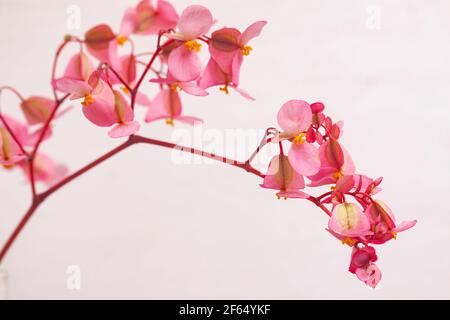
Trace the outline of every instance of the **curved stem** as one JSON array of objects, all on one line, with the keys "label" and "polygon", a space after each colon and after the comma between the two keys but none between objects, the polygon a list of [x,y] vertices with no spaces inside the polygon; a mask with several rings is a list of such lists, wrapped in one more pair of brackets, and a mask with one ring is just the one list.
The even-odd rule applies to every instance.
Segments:
[{"label": "curved stem", "polygon": [[18,236],[21,232],[38,207],[40,203],[34,202],[33,203],[25,214],[8,239],[0,252],[0,263],[4,258],[12,245],[15,241]]},{"label": "curved stem", "polygon": [[[41,203],[51,195],[59,190],[68,184],[97,166],[133,145],[138,144],[147,144],[190,153],[221,162],[236,167],[240,168],[248,172],[261,178],[264,178],[264,174],[254,168],[247,162],[242,162],[190,147],[182,146],[173,143],[144,137],[137,135],[133,135],[125,142],[72,174],[44,192],[35,196],[33,200],[32,204],[11,235],[3,247],[0,252],[0,264],[16,239]],[[316,198],[311,195],[307,200],[313,203],[325,212],[329,216],[331,216],[331,212]]]},{"label": "curved stem", "polygon": [[0,92],[4,90],[7,90],[11,92],[15,95],[17,96],[17,98],[23,102],[25,100],[23,96],[14,88],[10,86],[0,86]]}]

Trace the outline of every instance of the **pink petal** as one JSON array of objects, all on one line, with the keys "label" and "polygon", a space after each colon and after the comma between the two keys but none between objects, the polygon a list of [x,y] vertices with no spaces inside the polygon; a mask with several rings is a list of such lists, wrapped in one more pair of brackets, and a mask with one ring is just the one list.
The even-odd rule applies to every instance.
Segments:
[{"label": "pink petal", "polygon": [[70,60],[67,66],[63,76],[64,78],[68,78],[76,80],[86,81],[94,69],[94,67],[92,63],[86,54],[82,52],[74,55]]},{"label": "pink petal", "polygon": [[237,92],[243,97],[250,100],[255,101],[255,98],[253,97],[247,92],[241,88],[239,88],[233,85],[229,86],[234,89]]},{"label": "pink petal", "polygon": [[100,98],[95,98],[93,103],[91,105],[83,106],[82,111],[86,118],[90,121],[98,126],[105,127],[109,127],[118,122],[117,116],[115,110],[114,105],[109,102],[104,100]]},{"label": "pink petal", "polygon": [[211,37],[209,48],[210,54],[212,59],[214,59],[219,66],[225,73],[230,74],[232,73],[232,68],[233,60],[236,54],[241,50],[240,46],[239,41],[241,34],[238,29],[230,28],[224,28],[214,32]]},{"label": "pink petal", "polygon": [[145,121],[150,122],[162,119],[173,119],[178,118],[181,114],[182,109],[181,100],[178,93],[173,90],[169,89],[165,89],[160,91],[149,107],[146,116]]},{"label": "pink petal", "polygon": [[301,174],[305,176],[311,176],[315,174],[319,171],[321,164],[319,158],[319,149],[313,145],[308,143],[301,144],[292,144],[291,148],[288,155],[291,163],[294,168]]},{"label": "pink petal", "polygon": [[179,116],[174,118],[179,121],[193,126],[202,124],[203,122],[203,120],[199,118],[190,116]]},{"label": "pink petal", "polygon": [[254,38],[259,36],[263,28],[267,23],[266,21],[258,21],[249,26],[243,33],[240,40],[241,45],[245,45],[251,40]]},{"label": "pink petal", "polygon": [[303,132],[308,129],[312,122],[312,114],[311,109],[308,103],[302,100],[291,100],[283,105],[280,110],[278,114],[278,122],[281,128],[285,131],[289,133],[294,133]]},{"label": "pink petal", "polygon": [[180,19],[178,23],[178,28],[180,32],[184,37],[184,40],[191,40],[206,34],[209,30],[213,23],[213,19],[212,15],[208,9],[202,6],[198,5],[193,5],[186,8],[182,13]]},{"label": "pink petal", "polygon": [[138,132],[140,128],[140,124],[136,121],[131,121],[133,122],[128,122],[114,126],[108,133],[108,135],[112,138],[120,138],[129,136]]},{"label": "pink petal", "polygon": [[405,221],[400,223],[393,231],[396,232],[402,232],[408,230],[412,228],[416,225],[418,221],[416,220],[412,220],[414,221]]},{"label": "pink petal", "polygon": [[241,67],[243,60],[244,55],[240,52],[238,52],[233,59],[232,66],[232,81],[235,86],[239,86],[240,78],[240,73]]},{"label": "pink petal", "polygon": [[370,225],[369,221],[363,212],[360,207],[355,204],[349,203],[345,203],[336,206],[333,210],[332,215],[329,221],[328,228],[333,231],[342,235],[351,237],[360,236],[371,234],[370,230]]},{"label": "pink petal", "polygon": [[344,176],[340,178],[337,182],[336,186],[336,190],[340,192],[345,193],[350,192],[351,190],[355,185],[355,179],[353,175],[347,175],[349,176]]},{"label": "pink petal", "polygon": [[115,98],[114,102],[115,110],[118,122],[121,123],[130,122],[134,120],[134,113],[130,105],[121,92],[117,90],[114,90],[114,98]]},{"label": "pink petal", "polygon": [[298,189],[303,189],[305,186],[303,177],[292,167],[287,157],[282,155],[278,155],[273,157],[269,165],[268,170],[263,183],[260,187],[271,189],[286,191],[298,191]]},{"label": "pink petal", "polygon": [[172,5],[168,1],[159,0],[157,6],[157,10],[152,6],[151,2],[147,0],[143,0],[138,4],[136,8],[137,16],[137,22],[135,30],[135,33],[141,35],[149,35],[153,34],[157,35],[161,31],[175,28],[177,24],[179,17]]},{"label": "pink petal", "polygon": [[133,8],[128,8],[125,12],[123,17],[121,23],[119,31],[120,35],[123,36],[127,37],[133,33],[135,29],[137,21],[137,14],[135,9]]},{"label": "pink petal", "polygon": [[314,187],[320,186],[324,185],[333,184],[337,181],[336,180],[333,176],[336,172],[336,168],[325,166],[324,167],[322,162],[322,166],[319,171],[318,173],[313,176],[311,176],[307,177],[311,180],[311,183],[307,186]]},{"label": "pink petal", "polygon": [[179,16],[173,6],[168,2],[163,0],[159,0],[157,5],[158,9],[158,15],[155,23],[156,23],[159,30],[166,30],[175,28],[178,22],[179,18]]},{"label": "pink petal", "polygon": [[89,94],[92,89],[90,85],[83,81],[78,80],[74,80],[67,78],[62,78],[57,80],[55,84],[57,89],[63,92],[71,94],[70,99],[71,100],[75,100],[84,97]]},{"label": "pink petal", "polygon": [[204,89],[207,88],[218,85],[223,85],[228,84],[226,75],[218,65],[213,59],[210,59],[204,71],[202,76],[199,80],[199,86]]},{"label": "pink petal", "polygon": [[202,69],[201,63],[200,59],[195,51],[191,51],[183,45],[173,50],[170,55],[168,60],[168,64],[170,72],[176,79],[182,82],[187,82],[195,80],[200,76]]},{"label": "pink petal", "polygon": [[209,94],[204,89],[194,83],[190,82],[184,82],[180,83],[180,88],[187,93],[196,96],[206,96]]},{"label": "pink petal", "polygon": [[150,97],[149,99],[148,96],[142,93],[138,92],[136,95],[136,103],[142,106],[149,106],[151,103]]},{"label": "pink petal", "polygon": [[36,96],[32,96],[25,100],[21,104],[21,108],[29,125],[32,125],[40,123],[45,123],[48,118],[52,112],[55,105],[55,103],[53,100],[43,97]]}]

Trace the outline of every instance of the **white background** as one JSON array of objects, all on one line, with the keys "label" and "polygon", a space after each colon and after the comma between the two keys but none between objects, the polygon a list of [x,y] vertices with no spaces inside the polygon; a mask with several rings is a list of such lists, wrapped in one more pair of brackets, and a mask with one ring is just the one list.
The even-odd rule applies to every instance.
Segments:
[{"label": "white background", "polygon": [[[383,279],[380,288],[371,291],[347,271],[351,251],[326,233],[327,216],[309,203],[300,201],[277,201],[272,192],[258,188],[260,180],[240,170],[219,165],[172,165],[170,152],[149,146],[134,147],[81,178],[51,197],[37,212],[8,255],[3,266],[10,274],[10,298],[184,298],[246,298],[269,299],[352,298],[371,299],[450,298],[449,211],[449,144],[450,4],[447,0],[424,1],[374,0],[283,1],[201,0],[219,20],[217,27],[234,26],[242,29],[256,20],[265,19],[270,21],[262,36],[251,44],[255,49],[243,65],[242,86],[257,98],[257,102],[249,102],[236,95],[225,96],[215,90],[208,98],[185,98],[186,113],[206,118],[205,129],[259,129],[276,125],[276,112],[283,102],[293,98],[325,102],[329,116],[346,121],[344,144],[353,156],[359,172],[375,177],[385,176],[382,199],[394,209],[398,220],[419,219],[417,227],[378,249]],[[0,83],[15,86],[25,95],[38,94],[50,96],[49,77],[54,50],[66,33],[81,34],[96,23],[108,22],[117,30],[122,13],[133,1],[54,0],[50,1],[0,0]],[[53,139],[42,149],[75,170],[119,143],[108,138],[105,130],[91,125],[77,108],[57,122]],[[4,241],[29,204],[29,190],[20,171],[0,171],[0,241]],[[66,288],[66,268],[77,264],[81,269],[81,291],[71,291]],[[81,30],[68,30],[66,8],[72,4],[81,7]],[[162,124],[150,124],[142,131],[145,135],[170,139],[171,129]],[[370,12],[373,6],[381,11],[380,30],[370,28]],[[18,115],[16,100],[4,94],[3,109]],[[179,12],[192,2],[179,0],[173,2]],[[154,42],[146,41],[140,48],[152,51]]]}]

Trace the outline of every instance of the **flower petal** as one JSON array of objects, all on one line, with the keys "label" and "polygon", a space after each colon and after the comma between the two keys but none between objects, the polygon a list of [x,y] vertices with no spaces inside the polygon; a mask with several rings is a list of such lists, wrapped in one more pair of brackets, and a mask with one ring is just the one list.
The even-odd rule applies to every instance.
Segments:
[{"label": "flower petal", "polygon": [[130,121],[132,122],[128,122],[114,126],[108,133],[108,135],[112,138],[120,138],[129,136],[138,132],[140,128],[140,124],[136,121]]},{"label": "flower petal", "polygon": [[183,45],[173,50],[169,56],[168,63],[169,68],[169,72],[178,80],[182,82],[187,82],[195,80],[200,76],[202,69],[201,62],[196,52],[190,50]]},{"label": "flower petal", "polygon": [[187,93],[191,95],[198,96],[206,96],[209,94],[205,90],[196,84],[191,82],[183,82],[181,83],[180,84],[180,88]]},{"label": "flower petal", "polygon": [[333,231],[342,235],[351,237],[358,236],[364,236],[372,233],[368,230],[370,229],[370,225],[369,221],[362,211],[360,207],[355,204],[349,203],[344,203],[336,206],[333,210],[332,215],[329,221],[328,228]]},{"label": "flower petal", "polygon": [[70,79],[68,78],[61,78],[56,81],[55,84],[56,87],[59,91],[71,94],[70,99],[73,100],[81,98],[89,94],[92,89],[90,85],[83,81]]},{"label": "flower petal", "polygon": [[311,176],[318,173],[321,164],[319,158],[319,149],[313,145],[308,143],[301,144],[293,144],[288,154],[290,162],[295,169],[301,174],[305,176]]},{"label": "flower petal", "polygon": [[121,36],[123,36],[127,37],[133,33],[136,27],[137,19],[137,14],[135,9],[133,8],[128,8],[125,12],[123,17],[121,23],[119,31]]},{"label": "flower petal", "polygon": [[412,220],[414,221],[404,221],[399,224],[393,231],[396,232],[402,232],[408,230],[412,228],[416,225],[418,221],[416,220]]},{"label": "flower petal", "polygon": [[249,26],[243,33],[241,37],[240,42],[241,45],[245,45],[251,40],[254,38],[259,36],[262,30],[267,23],[266,21],[258,21]]},{"label": "flower petal", "polygon": [[205,69],[204,70],[202,75],[198,82],[198,83],[200,87],[205,89],[214,86],[220,85],[224,85],[228,83],[227,79],[227,75],[226,75],[215,61],[214,59],[210,59]]},{"label": "flower petal", "polygon": [[281,128],[285,131],[289,133],[294,133],[303,132],[308,129],[312,122],[312,114],[311,109],[309,105],[306,101],[300,100],[291,100],[283,105],[280,110],[278,114],[278,122]]},{"label": "flower petal", "polygon": [[184,36],[184,40],[191,40],[206,34],[209,30],[213,23],[213,18],[211,13],[206,7],[198,5],[193,5],[186,8],[182,13],[180,19],[178,23],[178,28],[180,32]]},{"label": "flower petal", "polygon": [[114,106],[113,104],[100,98],[95,98],[93,103],[89,105],[83,106],[82,111],[86,118],[93,123],[98,126],[103,127],[109,127],[118,122],[118,121]]},{"label": "flower petal", "polygon": [[175,118],[175,119],[179,121],[193,126],[202,124],[203,122],[203,120],[199,118],[190,116],[179,116]]}]

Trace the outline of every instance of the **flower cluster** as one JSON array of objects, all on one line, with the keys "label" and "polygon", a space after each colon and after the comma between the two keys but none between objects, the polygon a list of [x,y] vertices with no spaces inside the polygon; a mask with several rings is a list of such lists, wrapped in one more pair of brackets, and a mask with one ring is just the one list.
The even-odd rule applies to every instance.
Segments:
[{"label": "flower cluster", "polygon": [[[287,198],[314,199],[318,206],[331,206],[331,210],[326,209],[329,216],[328,231],[341,242],[353,248],[349,270],[368,285],[375,287],[381,279],[381,273],[375,264],[377,257],[375,250],[371,245],[379,245],[396,238],[398,233],[413,227],[418,221],[409,221],[396,224],[394,216],[390,208],[381,201],[373,197],[381,191],[380,186],[383,178],[373,179],[358,173],[350,155],[340,142],[343,131],[343,122],[333,123],[332,119],[326,116],[323,112],[325,108],[322,103],[315,103],[311,105],[301,100],[292,100],[283,105],[278,114],[278,123],[281,129],[269,140],[280,145],[280,154],[274,157],[271,162],[262,187],[278,190],[277,198]],[[331,190],[315,199],[305,192],[305,178],[309,180],[308,187],[330,186]],[[284,142],[288,142],[291,146],[286,156],[284,151]]]},{"label": "flower cluster", "polygon": [[[145,109],[144,123],[162,120],[171,127],[177,122],[193,125],[203,122],[200,118],[183,114],[182,94],[205,97],[214,86],[227,95],[233,90],[248,99],[254,99],[240,85],[240,73],[244,61],[254,50],[249,44],[261,33],[267,22],[257,21],[242,31],[236,28],[214,28],[216,21],[208,9],[199,5],[188,6],[179,14],[169,2],[160,0],[155,3],[149,0],[143,0],[125,11],[118,32],[105,23],[92,27],[81,38],[71,35],[66,36],[55,57],[51,84],[54,97],[32,96],[25,99],[14,87],[0,87],[0,91],[9,90],[19,98],[24,120],[20,121],[0,113],[0,165],[7,169],[21,168],[31,184],[33,196],[32,212],[50,194],[114,154],[136,142],[137,134],[142,124],[136,112],[137,104]],[[283,105],[278,114],[279,130],[270,128],[262,146],[270,142],[278,144],[280,152],[271,160],[267,174],[263,174],[250,165],[255,154],[246,162],[224,161],[264,178],[261,187],[276,190],[278,198],[310,200],[329,215],[328,231],[339,240],[353,248],[349,270],[368,285],[375,287],[382,277],[376,265],[377,257],[374,247],[396,238],[398,233],[415,226],[416,220],[396,224],[392,211],[382,201],[373,198],[380,190],[381,178],[373,179],[358,173],[350,155],[340,142],[343,131],[343,123],[334,121],[324,114],[325,106],[321,103],[310,104],[300,100],[292,100]],[[40,151],[40,144],[51,137],[55,120],[70,109],[80,110],[84,117],[95,126],[109,128],[108,135],[112,138],[130,137],[122,147],[114,150],[67,178],[67,167],[58,164]],[[60,52],[69,44],[77,44],[77,49],[60,75],[57,71]],[[154,37],[156,44],[156,50],[137,52],[133,37]],[[328,186],[332,189],[317,198],[305,191],[308,182],[309,187]],[[28,214],[0,253],[0,261],[28,219]],[[140,137],[144,141],[166,147],[179,147],[168,143]],[[36,190],[35,182],[42,182],[50,188],[40,195]],[[77,107],[60,110],[66,100],[76,101]],[[198,52],[207,47],[208,61],[202,61]],[[160,91],[152,97],[147,89],[151,84]],[[217,156],[199,151],[197,153],[217,160]],[[179,148],[184,151],[192,149]]]},{"label": "flower cluster", "polygon": [[[147,110],[144,120],[146,123],[161,120],[173,126],[175,121],[193,125],[203,122],[199,117],[183,115],[181,93],[197,96],[208,96],[207,89],[216,86],[221,86],[220,90],[228,94],[231,87],[245,97],[252,99],[248,93],[238,87],[240,70],[244,57],[249,55],[252,50],[248,43],[259,34],[267,22],[260,21],[253,24],[242,33],[236,28],[224,28],[209,32],[216,22],[208,9],[199,5],[189,6],[179,15],[169,2],[160,0],[155,4],[148,0],[141,0],[137,6],[125,10],[118,32],[104,23],[93,27],[86,32],[83,39],[73,36],[66,36],[64,46],[69,43],[79,43],[79,49],[70,59],[60,78],[53,74],[52,85],[56,98],[58,92],[68,94],[68,99],[79,101],[82,113],[87,120],[99,127],[111,127],[108,133],[111,138],[123,138],[137,133],[141,125],[135,117],[135,105],[144,106]],[[25,99],[18,92],[27,126],[10,117],[3,117],[0,123],[0,162],[4,167],[11,168],[17,165],[27,172],[29,168],[24,160],[32,153],[39,133],[29,134],[29,127],[45,128],[47,139],[51,134],[50,126],[46,124],[61,114],[52,115],[53,110],[58,101],[40,96],[35,96]],[[36,181],[42,181],[50,185],[54,184],[67,170],[53,162],[48,156],[36,153],[39,161],[35,163],[47,163],[39,168],[47,173],[36,176]],[[137,53],[132,36],[148,36],[157,38],[157,47],[149,63],[142,61],[148,53]],[[153,76],[148,80],[159,87],[160,91],[153,98],[146,94],[146,88],[140,85],[149,71]],[[202,63],[198,53],[205,45],[210,53],[209,63]],[[130,43],[128,52],[123,54],[125,43]],[[139,65],[146,68],[138,78]]]}]

